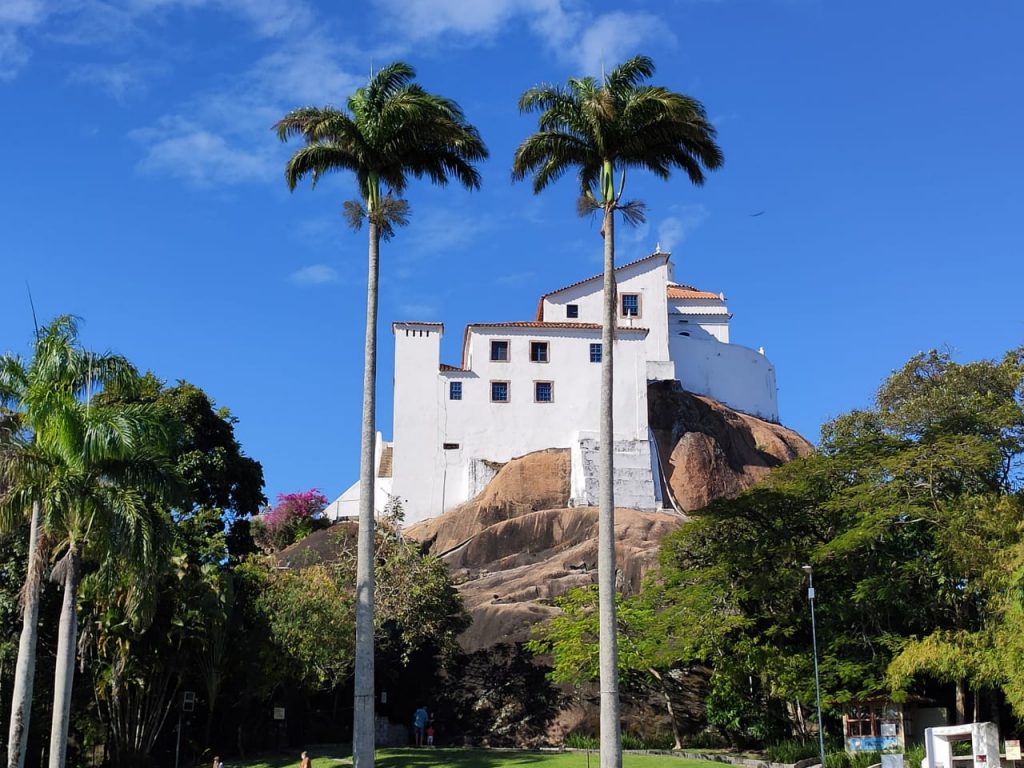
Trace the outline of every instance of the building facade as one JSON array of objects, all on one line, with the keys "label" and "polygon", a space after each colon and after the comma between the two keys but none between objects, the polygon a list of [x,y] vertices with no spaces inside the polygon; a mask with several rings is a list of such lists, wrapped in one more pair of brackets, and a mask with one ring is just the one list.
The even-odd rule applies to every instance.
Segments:
[{"label": "building facade", "polygon": [[[525,453],[550,448],[569,448],[572,456],[571,505],[597,504],[597,435],[600,397],[602,276],[597,275],[541,296],[534,320],[470,324],[464,331],[461,360],[457,366],[440,363],[440,341],[445,329],[441,323],[395,322],[392,327],[395,343],[393,442],[378,441],[376,477],[379,510],[392,496],[401,502],[407,523],[434,516],[470,499],[484,488],[502,464]],[[724,296],[673,282],[670,254],[658,252],[617,268],[618,318],[614,355],[615,496],[619,506],[650,510],[671,505],[662,495],[661,461],[647,421],[647,384],[652,381],[676,380],[688,391],[714,398],[734,409],[773,421],[778,421],[775,370],[763,353],[729,342],[729,315]],[[355,485],[327,510],[334,517],[356,514],[359,487]]]}]

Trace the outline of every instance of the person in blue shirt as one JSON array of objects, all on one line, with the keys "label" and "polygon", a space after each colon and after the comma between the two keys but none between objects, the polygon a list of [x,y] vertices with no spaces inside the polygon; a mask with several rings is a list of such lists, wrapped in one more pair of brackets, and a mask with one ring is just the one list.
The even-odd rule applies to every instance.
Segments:
[{"label": "person in blue shirt", "polygon": [[422,706],[414,712],[414,729],[416,746],[422,746],[425,729],[429,719],[429,714],[426,708]]}]

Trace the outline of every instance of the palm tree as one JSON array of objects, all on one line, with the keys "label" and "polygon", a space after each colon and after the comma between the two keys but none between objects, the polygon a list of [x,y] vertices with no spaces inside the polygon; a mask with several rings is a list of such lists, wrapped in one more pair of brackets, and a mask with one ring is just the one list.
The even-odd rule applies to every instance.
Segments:
[{"label": "palm tree", "polygon": [[628,223],[639,223],[644,217],[643,203],[622,201],[627,169],[645,169],[666,180],[674,168],[682,169],[696,186],[704,183],[704,171],[719,168],[724,158],[714,139],[716,133],[699,101],[661,87],[644,84],[654,73],[654,64],[649,57],[635,56],[598,80],[591,77],[569,80],[566,87],[543,85],[527,90],[519,100],[520,112],[540,112],[538,129],[515,150],[512,178],[520,180],[532,175],[534,193],[538,193],[571,169],[576,169],[581,195],[579,209],[582,214],[601,210],[604,247],[599,486],[599,573],[601,730],[601,768],[617,768],[621,763],[615,603],[614,498],[613,487],[613,359],[617,304],[614,257],[614,212],[619,211]]},{"label": "palm tree", "polygon": [[379,257],[380,240],[392,237],[396,227],[407,223],[408,204],[400,198],[410,175],[444,186],[451,175],[467,189],[478,189],[481,177],[472,163],[486,158],[488,153],[476,129],[466,121],[456,102],[428,93],[413,81],[416,72],[409,65],[396,61],[370,77],[369,82],[347,99],[347,111],[331,107],[305,107],[290,112],[274,126],[281,141],[298,136],[306,142],[288,161],[284,176],[291,191],[307,175],[314,186],[323,174],[336,170],[355,173],[360,200],[345,203],[346,216],[355,230],[366,220],[369,232],[368,271],[360,464],[360,492],[357,577],[355,687],[353,751],[356,768],[372,768],[374,761],[373,572],[375,400]]},{"label": "palm tree", "polygon": [[41,530],[42,509],[40,498],[18,498],[13,490],[27,478],[17,476],[17,471],[38,465],[24,461],[36,440],[63,430],[62,411],[58,404],[64,396],[79,397],[91,386],[99,387],[121,381],[126,371],[124,360],[108,355],[87,355],[76,347],[77,324],[74,318],[64,315],[36,333],[31,360],[25,363],[18,357],[8,354],[0,357],[0,405],[4,410],[9,426],[7,449],[0,459],[0,477],[5,490],[0,499],[3,527],[11,528],[25,511],[30,511],[29,562],[22,592],[23,618],[12,699],[8,747],[8,768],[23,768],[29,728],[35,663],[40,585],[45,566],[45,538]]},{"label": "palm tree", "polygon": [[[41,509],[37,499],[30,503],[30,520],[28,545],[29,561],[26,568],[26,580],[21,592],[23,621],[15,670],[8,744],[8,768],[23,768],[27,743],[36,655],[38,625],[39,593],[44,557],[39,533]],[[7,466],[24,448],[24,429],[21,414],[0,405],[0,498],[8,494]],[[2,527],[6,530],[13,528],[21,518],[22,509],[12,516],[2,515]],[[8,400],[11,394],[0,385],[0,402]]]},{"label": "palm tree", "polygon": [[[59,626],[50,748],[50,768],[64,767],[77,640],[77,599],[84,558],[104,559],[114,557],[142,568],[152,556],[153,501],[170,497],[178,488],[166,451],[166,435],[159,414],[151,405],[126,405],[115,400],[93,401],[93,394],[109,384],[127,391],[138,378],[134,368],[121,356],[88,354],[77,345],[77,326],[73,318],[61,317],[38,334],[32,360],[26,367],[13,357],[3,359],[2,378],[8,392],[16,393],[31,437],[18,451],[5,454],[2,466],[5,489],[0,499],[0,512],[6,523],[27,508],[39,513],[36,529],[45,534],[53,553],[60,556],[50,575],[64,590]],[[31,702],[30,682],[24,702],[15,702],[11,722],[20,721],[19,741],[25,738],[27,716],[22,708]],[[38,569],[30,566],[25,603],[38,602]],[[34,655],[34,643],[23,643],[27,656]],[[32,560],[40,556],[38,543]]]}]

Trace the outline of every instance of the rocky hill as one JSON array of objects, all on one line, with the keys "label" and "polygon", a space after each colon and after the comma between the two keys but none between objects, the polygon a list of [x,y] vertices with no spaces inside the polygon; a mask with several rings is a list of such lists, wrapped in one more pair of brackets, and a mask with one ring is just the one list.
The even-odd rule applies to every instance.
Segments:
[{"label": "rocky hill", "polygon": [[[550,601],[573,587],[596,582],[597,510],[591,507],[568,507],[570,466],[568,449],[543,451],[516,458],[504,465],[481,494],[449,512],[409,527],[407,535],[421,541],[448,564],[475,622],[461,640],[467,650],[526,639],[531,626],[554,612]],[[679,513],[660,513],[621,509],[616,510],[616,545],[620,587],[628,593],[637,589],[644,574],[655,564],[659,539],[685,522],[685,512],[701,508],[714,499],[734,496],[764,476],[770,469],[814,449],[803,437],[784,427],[733,411],[717,402],[678,390],[668,382],[649,387],[649,421],[656,438],[668,489]]]}]

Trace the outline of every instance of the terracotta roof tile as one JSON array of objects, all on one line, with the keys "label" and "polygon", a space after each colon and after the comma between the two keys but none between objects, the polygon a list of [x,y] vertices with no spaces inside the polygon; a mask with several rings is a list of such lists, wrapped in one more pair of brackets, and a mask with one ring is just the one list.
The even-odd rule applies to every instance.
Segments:
[{"label": "terracotta roof tile", "polygon": [[460,367],[442,363],[439,366],[439,371],[444,372],[463,372],[466,370]]},{"label": "terracotta roof tile", "polygon": [[722,300],[722,297],[718,294],[698,289],[692,286],[677,284],[669,284],[667,287],[667,297],[670,299],[705,299]]},{"label": "terracotta roof tile", "polygon": [[[555,330],[562,329],[601,330],[602,325],[598,323],[574,322],[534,321],[513,321],[511,322],[479,323],[472,323],[467,327],[474,328],[511,327],[549,329]],[[618,330],[629,331],[639,331],[648,332],[647,328],[632,326],[618,326]]]}]

